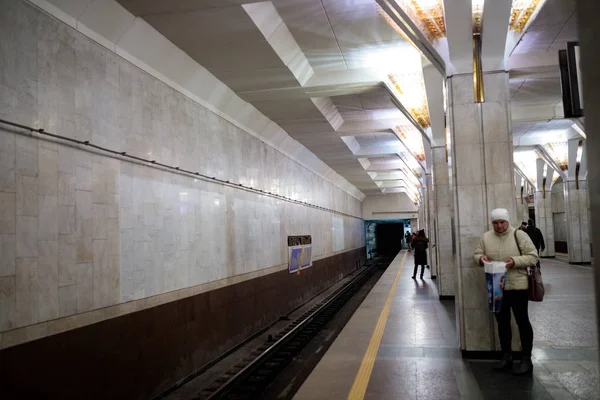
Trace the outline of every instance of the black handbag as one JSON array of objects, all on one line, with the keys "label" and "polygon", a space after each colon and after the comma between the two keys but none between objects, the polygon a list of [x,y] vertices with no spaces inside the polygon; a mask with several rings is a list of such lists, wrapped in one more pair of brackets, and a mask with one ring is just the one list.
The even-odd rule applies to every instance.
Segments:
[{"label": "black handbag", "polygon": [[[544,297],[545,291],[544,283],[543,282],[540,268],[535,265],[528,267],[528,293],[530,301],[538,302],[542,302]],[[522,255],[522,252],[518,242],[517,236],[517,232],[515,229],[514,235],[517,246],[519,250],[520,255]]]}]

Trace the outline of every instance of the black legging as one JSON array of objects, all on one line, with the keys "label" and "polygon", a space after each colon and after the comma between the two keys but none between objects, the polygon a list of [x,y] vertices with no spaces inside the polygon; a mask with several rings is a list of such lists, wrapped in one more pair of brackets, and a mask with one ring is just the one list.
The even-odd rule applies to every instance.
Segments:
[{"label": "black legging", "polygon": [[[418,271],[418,266],[420,265],[415,264],[414,269],[413,276],[417,276],[416,275]],[[421,265],[421,272],[420,276],[422,277],[424,273],[425,269],[425,265]]]},{"label": "black legging", "polygon": [[511,315],[510,310],[512,309],[517,324],[519,329],[519,333],[522,345],[523,357],[530,358],[532,353],[533,341],[533,330],[528,315],[528,305],[529,299],[528,294],[528,290],[505,290],[503,296],[502,303],[500,312],[495,314],[497,322],[502,351],[505,354],[511,353],[512,332],[511,327]]}]

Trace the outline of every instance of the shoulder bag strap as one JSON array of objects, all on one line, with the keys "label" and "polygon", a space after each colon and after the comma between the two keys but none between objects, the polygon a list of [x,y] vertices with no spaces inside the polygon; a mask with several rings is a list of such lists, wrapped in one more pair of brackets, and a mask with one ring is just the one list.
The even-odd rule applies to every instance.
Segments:
[{"label": "shoulder bag strap", "polygon": [[514,231],[514,236],[517,247],[519,251],[520,255],[522,255],[522,252],[518,242],[517,234],[517,230]]},{"label": "shoulder bag strap", "polygon": [[[520,255],[522,255],[522,252],[518,241],[517,234],[517,230],[514,231],[514,236],[517,247],[519,250]],[[519,271],[518,271],[519,273],[524,275],[528,275],[528,268],[526,268],[526,272],[527,271],[525,274]]]}]

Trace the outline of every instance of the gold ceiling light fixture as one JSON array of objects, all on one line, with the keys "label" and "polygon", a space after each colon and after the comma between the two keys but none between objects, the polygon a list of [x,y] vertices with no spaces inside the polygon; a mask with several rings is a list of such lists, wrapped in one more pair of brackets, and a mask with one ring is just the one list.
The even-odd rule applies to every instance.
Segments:
[{"label": "gold ceiling light fixture", "polygon": [[482,20],[484,5],[484,0],[472,0],[472,24],[473,34],[481,34],[482,30]]},{"label": "gold ceiling light fixture", "polygon": [[472,0],[472,18],[473,40],[473,72],[474,94],[474,101],[477,103],[482,103],[485,101],[482,66],[481,57],[482,45],[481,41],[482,25],[482,19],[484,7],[484,0]]},{"label": "gold ceiling light fixture", "polygon": [[408,110],[418,123],[422,129],[430,127],[430,118],[423,74],[420,70],[419,72],[396,75],[389,74],[388,77],[392,86],[396,89],[400,103]]},{"label": "gold ceiling light fixture", "polygon": [[395,129],[396,133],[399,137],[406,145],[419,161],[423,162],[425,159],[424,149],[422,137],[420,131],[411,124],[411,125],[396,126]]},{"label": "gold ceiling light fixture", "polygon": [[537,179],[537,169],[536,156],[534,151],[525,151],[521,152],[515,152],[513,157],[516,165],[518,166],[521,171],[530,182],[536,183]]},{"label": "gold ceiling light fixture", "polygon": [[446,30],[443,4],[442,0],[394,0],[419,29],[432,45],[438,39],[446,37]]},{"label": "gold ceiling light fixture", "polygon": [[509,25],[510,30],[517,32],[522,32],[526,28],[528,23],[545,2],[547,0],[513,0],[511,13],[511,17]]},{"label": "gold ceiling light fixture", "polygon": [[411,182],[418,188],[422,187],[419,180],[422,176],[422,169],[420,165],[416,159],[412,155],[407,152],[399,152],[399,155],[404,162],[407,167],[412,171],[411,175],[407,169],[402,169],[408,177]]},{"label": "gold ceiling light fixture", "polygon": [[554,160],[562,171],[568,170],[568,144],[565,142],[556,142],[552,143],[544,144],[544,147],[549,154]]},{"label": "gold ceiling light fixture", "polygon": [[[416,191],[421,188],[421,184],[419,179],[415,176],[415,172],[407,166],[406,162],[404,162],[404,166],[403,164],[398,170],[402,173],[408,184],[408,186]],[[399,154],[398,155],[398,156],[399,157],[403,160],[405,159]]]},{"label": "gold ceiling light fixture", "polygon": [[421,53],[419,49],[413,42],[400,27],[388,14],[380,5],[376,3],[376,10],[380,17],[398,34],[405,40],[415,49]]}]

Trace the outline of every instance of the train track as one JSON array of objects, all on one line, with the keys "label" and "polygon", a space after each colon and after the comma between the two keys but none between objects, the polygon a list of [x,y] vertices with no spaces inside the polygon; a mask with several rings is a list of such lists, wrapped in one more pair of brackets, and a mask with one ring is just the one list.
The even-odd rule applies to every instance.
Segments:
[{"label": "train track", "polygon": [[220,399],[235,400],[241,400],[258,399],[265,390],[279,374],[360,288],[381,264],[377,263],[363,267],[352,280],[304,313],[275,336],[254,351],[245,359],[233,367],[211,385],[192,398],[195,400],[216,400]]}]

